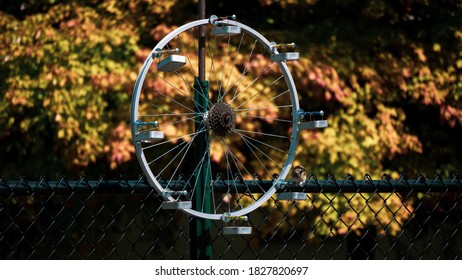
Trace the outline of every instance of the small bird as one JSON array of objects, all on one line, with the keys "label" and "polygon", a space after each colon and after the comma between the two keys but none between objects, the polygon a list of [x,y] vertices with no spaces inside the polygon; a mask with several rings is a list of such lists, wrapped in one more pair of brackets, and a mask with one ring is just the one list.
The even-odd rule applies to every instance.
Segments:
[{"label": "small bird", "polygon": [[295,167],[294,168],[292,172],[292,176],[291,180],[295,182],[300,184],[300,183],[304,182],[307,178],[307,176],[305,168],[302,166],[299,165]]}]

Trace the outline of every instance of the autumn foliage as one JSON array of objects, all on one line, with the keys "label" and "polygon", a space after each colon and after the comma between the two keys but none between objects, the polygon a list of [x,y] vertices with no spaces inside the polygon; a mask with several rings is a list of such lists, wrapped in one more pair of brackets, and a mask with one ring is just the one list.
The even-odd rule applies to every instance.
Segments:
[{"label": "autumn foliage", "polygon": [[[252,1],[208,1],[208,14],[236,14],[239,20],[256,29],[268,38],[278,41],[296,42],[302,59],[289,65],[298,90],[301,107],[307,110],[324,109],[330,126],[323,130],[302,133],[295,164],[301,164],[320,177],[332,172],[340,177],[347,174],[360,179],[366,172],[375,177],[386,173],[396,178],[402,170],[414,175],[421,172],[431,176],[437,172],[447,175],[462,168],[462,5],[460,1],[433,1],[417,0],[375,1],[256,0]],[[9,1],[0,8],[0,167],[0,175],[9,177],[23,175],[34,177],[45,175],[52,177],[63,173],[77,176],[82,173],[93,175],[127,173],[135,178],[140,172],[135,159],[130,132],[129,113],[131,94],[140,66],[156,42],[176,27],[197,17],[197,1],[164,0],[114,1],[85,1]],[[355,196],[353,208],[342,213],[345,223],[334,226],[340,235],[346,228],[358,228],[378,220],[386,222],[392,214],[407,219],[413,206],[402,207],[397,196],[388,197],[396,212],[374,220],[356,217],[355,207],[362,207],[365,197]],[[369,206],[371,210],[384,208],[374,197]],[[311,204],[330,202],[326,196],[318,196]],[[311,205],[305,204],[300,208],[309,209]],[[339,204],[352,200],[346,197]],[[337,210],[326,214],[339,215]]]}]

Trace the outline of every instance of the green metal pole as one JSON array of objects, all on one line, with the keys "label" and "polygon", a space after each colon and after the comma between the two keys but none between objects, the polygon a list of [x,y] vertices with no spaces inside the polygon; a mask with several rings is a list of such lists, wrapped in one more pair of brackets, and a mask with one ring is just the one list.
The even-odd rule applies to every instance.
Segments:
[{"label": "green metal pole", "polygon": [[[210,151],[208,145],[210,140],[209,131],[205,126],[203,118],[208,107],[208,100],[209,82],[205,80],[205,47],[206,31],[205,26],[199,26],[198,43],[199,48],[198,55],[199,60],[198,71],[198,77],[195,77],[194,83],[195,119],[195,132],[206,129],[195,137],[195,164],[200,167],[196,172],[195,177],[196,191],[193,200],[193,209],[203,212],[211,213],[211,180],[209,156]],[[212,255],[211,232],[211,221],[207,219],[203,219],[192,217],[190,224],[190,237],[191,241],[190,252],[190,258],[204,260],[211,259]],[[199,0],[199,19],[203,19],[206,17],[205,12],[205,0]]]}]

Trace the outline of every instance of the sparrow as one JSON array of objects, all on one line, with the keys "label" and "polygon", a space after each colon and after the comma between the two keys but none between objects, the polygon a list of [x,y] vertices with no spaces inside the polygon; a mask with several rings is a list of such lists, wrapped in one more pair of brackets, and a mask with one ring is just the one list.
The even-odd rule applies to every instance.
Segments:
[{"label": "sparrow", "polygon": [[307,176],[305,168],[302,166],[299,165],[295,167],[294,168],[292,172],[292,176],[291,180],[297,183],[301,183],[305,181],[307,178]]}]

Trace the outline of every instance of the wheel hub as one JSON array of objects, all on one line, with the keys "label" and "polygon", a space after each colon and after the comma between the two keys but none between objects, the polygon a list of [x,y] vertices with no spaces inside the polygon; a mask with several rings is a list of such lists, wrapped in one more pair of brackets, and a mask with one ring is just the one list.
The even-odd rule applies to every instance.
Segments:
[{"label": "wheel hub", "polygon": [[235,116],[234,111],[227,103],[219,102],[214,105],[208,113],[207,120],[206,118],[206,123],[209,128],[212,132],[214,134],[219,137],[225,137],[234,129],[235,125]]}]

